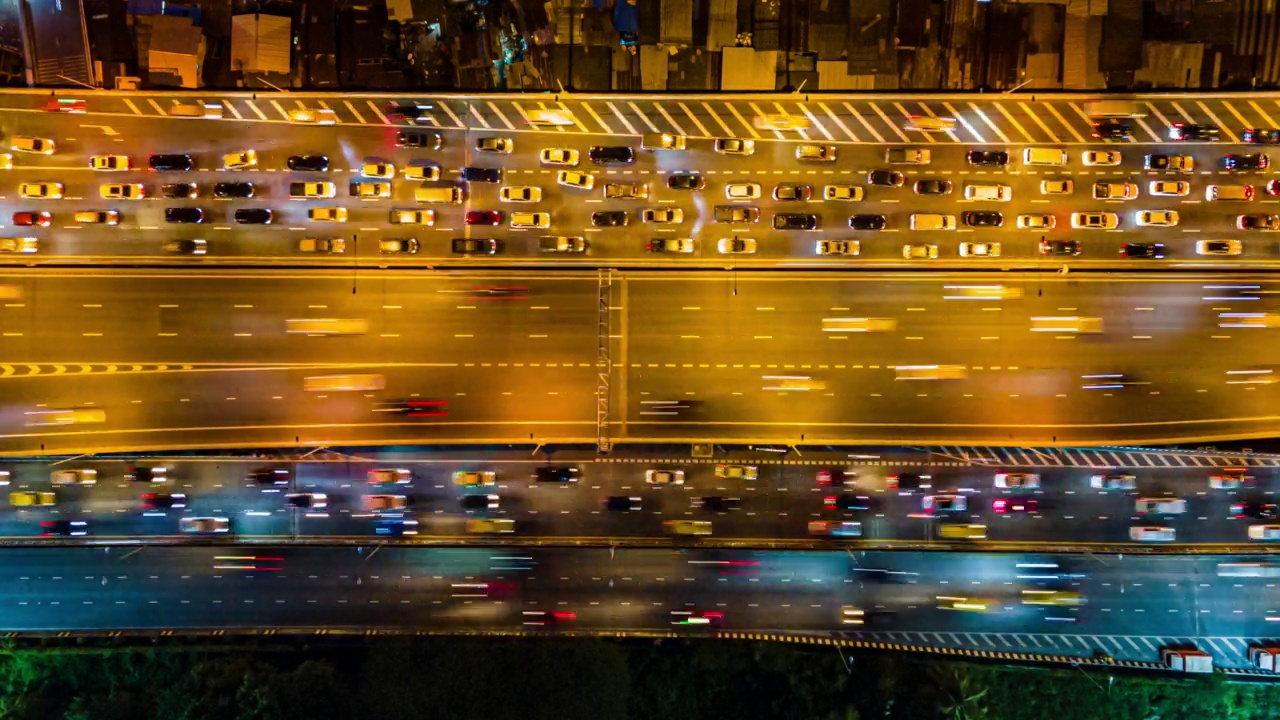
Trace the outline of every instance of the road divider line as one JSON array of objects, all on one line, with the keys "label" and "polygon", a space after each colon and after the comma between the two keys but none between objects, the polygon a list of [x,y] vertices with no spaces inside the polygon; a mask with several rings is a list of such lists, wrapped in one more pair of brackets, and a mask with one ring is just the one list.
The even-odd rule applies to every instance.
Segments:
[{"label": "road divider line", "polygon": [[715,111],[709,103],[704,101],[702,104],[709,114],[721,127],[725,136],[730,138],[739,137],[739,136],[732,132],[728,126],[720,116]]},{"label": "road divider line", "polygon": [[802,103],[798,103],[798,106],[801,110],[825,137],[829,142],[835,139],[833,135],[829,132],[812,112]]},{"label": "road divider line", "polygon": [[[752,124],[747,122],[732,104],[724,101],[723,104],[739,123],[741,123],[751,136],[752,138],[757,139],[761,137]],[[734,137],[738,137],[738,135],[731,135]]]},{"label": "road divider line", "polygon": [[633,135],[638,134],[635,129],[616,107],[613,102],[606,102],[606,105],[619,120],[627,130],[629,134]]},{"label": "road divider line", "polygon": [[1275,121],[1254,101],[1250,99],[1249,103],[1252,108],[1262,116],[1268,127],[1276,127]]},{"label": "road divider line", "polygon": [[243,119],[242,115],[234,105],[228,100],[223,100],[222,105],[228,109],[237,120]]},{"label": "road divider line", "polygon": [[289,121],[290,119],[288,114],[280,105],[277,100],[273,98],[269,100],[270,103],[279,114],[284,121]]},{"label": "road divider line", "polygon": [[871,135],[875,138],[877,142],[884,143],[884,139],[862,115],[848,102],[843,103],[844,108],[850,112],[852,116],[858,120]]},{"label": "road divider line", "polygon": [[154,108],[158,115],[165,117],[169,115],[153,98],[147,98],[148,103]]},{"label": "road divider line", "polygon": [[439,105],[442,110],[449,116],[458,129],[465,129],[465,124],[452,110],[448,105],[448,101],[441,101]]},{"label": "road divider line", "polygon": [[1158,143],[1162,141],[1160,136],[1152,130],[1152,129],[1142,117],[1134,117],[1134,121],[1151,137],[1152,141]]},{"label": "road divider line", "polygon": [[[1194,124],[1194,120],[1177,101],[1171,101],[1170,104],[1178,113],[1182,118],[1182,122],[1189,124]],[[1151,106],[1151,103],[1147,103],[1148,106]]]},{"label": "road divider line", "polygon": [[491,129],[487,120],[480,114],[472,103],[468,103],[468,110],[471,115],[475,117],[486,130]]},{"label": "road divider line", "polygon": [[589,131],[585,124],[577,117],[576,113],[573,113],[564,102],[556,102],[560,110],[567,114],[582,133],[588,133]]},{"label": "road divider line", "polygon": [[856,135],[830,109],[825,103],[820,102],[816,104],[849,138],[853,142],[858,142]]},{"label": "road divider line", "polygon": [[[881,119],[888,126],[896,133],[903,142],[909,142],[910,138],[893,122],[890,119],[879,107],[876,103],[872,102],[868,104],[872,109]],[[906,114],[904,110],[904,115]]]}]

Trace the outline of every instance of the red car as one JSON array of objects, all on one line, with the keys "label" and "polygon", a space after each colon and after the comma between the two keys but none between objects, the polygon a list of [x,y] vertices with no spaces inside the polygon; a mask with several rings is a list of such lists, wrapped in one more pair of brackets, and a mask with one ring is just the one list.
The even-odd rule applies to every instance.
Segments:
[{"label": "red car", "polygon": [[465,225],[487,225],[496,226],[500,224],[502,220],[502,214],[498,211],[486,211],[475,210],[466,212],[465,219]]},{"label": "red car", "polygon": [[992,507],[993,511],[999,514],[1022,513],[1033,513],[1039,511],[1039,505],[1037,500],[1030,498],[998,498],[993,500]]},{"label": "red car", "polygon": [[552,625],[563,622],[571,622],[576,620],[576,613],[569,611],[523,611],[523,625],[542,626]]},{"label": "red car", "polygon": [[1280,195],[1280,180],[1269,180],[1264,187],[1267,194],[1273,196]]},{"label": "red car", "polygon": [[67,98],[51,98],[44,106],[44,110],[51,112],[73,113],[82,114],[86,112],[86,101]]},{"label": "red car", "polygon": [[50,225],[51,221],[51,214],[43,211],[25,211],[14,213],[12,217],[12,223],[17,226],[34,226],[45,227]]}]

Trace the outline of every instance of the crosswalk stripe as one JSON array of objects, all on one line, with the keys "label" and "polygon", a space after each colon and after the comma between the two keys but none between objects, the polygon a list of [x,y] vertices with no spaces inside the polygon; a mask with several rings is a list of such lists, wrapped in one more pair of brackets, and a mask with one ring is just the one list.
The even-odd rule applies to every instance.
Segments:
[{"label": "crosswalk stripe", "polygon": [[246,105],[258,116],[260,120],[268,120],[267,116],[262,112],[252,100],[245,100]]},{"label": "crosswalk stripe", "polygon": [[1022,109],[1032,118],[1049,137],[1052,142],[1058,142],[1060,141],[1043,120],[1035,113],[1031,109],[1025,102],[1020,101],[1019,104]]},{"label": "crosswalk stripe", "polygon": [[465,128],[465,124],[452,110],[448,105],[447,101],[443,101],[439,103],[440,108],[444,110],[449,116],[456,128]]},{"label": "crosswalk stripe", "polygon": [[1269,127],[1273,128],[1276,127],[1275,123],[1267,113],[1255,101],[1249,100],[1249,105],[1261,115]]},{"label": "crosswalk stripe", "polygon": [[378,118],[382,124],[387,125],[391,124],[387,118],[375,104],[371,100],[367,100],[366,103],[369,108]]},{"label": "crosswalk stripe", "polygon": [[[894,101],[893,105],[901,114],[905,122],[911,123],[911,115],[902,104]],[[937,142],[931,132],[922,131],[921,133],[927,143],[933,144]],[[899,123],[894,125],[894,129],[899,131],[899,134],[903,134],[904,140],[906,137],[898,127]]]},{"label": "crosswalk stripe", "polygon": [[835,140],[834,136],[830,133],[810,110],[801,103],[797,105],[801,110],[810,120],[823,134],[827,140]]},{"label": "crosswalk stripe", "polygon": [[[780,102],[775,102],[774,107],[779,113],[785,115],[788,119],[795,117],[795,114],[786,109]],[[796,128],[795,130],[802,140],[809,141],[808,128]],[[804,112],[803,106],[798,104],[802,112]],[[812,119],[811,115],[807,116]],[[827,139],[831,139],[829,135]]]},{"label": "crosswalk stripe", "polygon": [[285,111],[275,99],[270,99],[270,103],[280,115],[283,120],[288,121],[289,119],[288,113]]},{"label": "crosswalk stripe", "polygon": [[512,130],[516,128],[501,111],[499,107],[493,101],[487,101],[488,106],[506,126],[508,130]]},{"label": "crosswalk stripe", "polygon": [[[753,122],[754,124],[755,117],[758,117],[766,115],[755,102],[748,102],[748,106],[754,114]],[[781,140],[784,137],[781,131],[774,129],[772,131],[777,139]],[[775,108],[779,113],[786,114],[778,103],[775,103]]]},{"label": "crosswalk stripe", "polygon": [[880,109],[876,103],[873,102],[868,104],[884,122],[900,137],[903,142],[909,142],[909,139],[897,125],[891,121],[885,113]]},{"label": "crosswalk stripe", "polygon": [[[923,113],[931,117],[936,118],[938,117],[934,111],[923,102],[917,102]],[[955,131],[952,129],[942,131],[953,141],[957,143],[961,142]],[[955,120],[955,114],[953,109],[951,109],[952,117]],[[950,107],[945,102],[944,106]]]},{"label": "crosswalk stripe", "polygon": [[[512,100],[511,103],[521,117],[525,125],[529,125],[529,117],[521,104],[517,100]],[[560,132],[564,132],[562,128],[560,128]]]},{"label": "crosswalk stripe", "polygon": [[843,105],[867,130],[878,142],[883,143],[884,139],[860,113],[848,102],[844,102]]},{"label": "crosswalk stripe", "polygon": [[663,117],[675,130],[677,134],[682,135],[686,134],[678,123],[670,115],[660,103],[656,103],[655,106],[657,110]]},{"label": "crosswalk stripe", "polygon": [[627,129],[628,133],[633,135],[638,134],[635,129],[616,107],[613,102],[606,102],[607,106],[623,125]]},{"label": "crosswalk stripe", "polygon": [[709,114],[721,127],[726,137],[738,137],[730,129],[727,125],[707,102],[702,102],[703,107],[707,110]]},{"label": "crosswalk stripe", "polygon": [[853,143],[858,141],[856,136],[830,109],[825,103],[820,102],[816,104],[849,138]]},{"label": "crosswalk stripe", "polygon": [[351,112],[355,117],[360,124],[367,124],[364,118],[354,106],[350,101],[343,100],[344,104]]},{"label": "crosswalk stripe", "polygon": [[1173,125],[1156,106],[1150,102],[1145,102],[1146,107],[1167,127],[1171,127]]},{"label": "crosswalk stripe", "polygon": [[143,114],[139,108],[128,98],[123,98],[125,103],[131,110],[135,115],[141,115]]},{"label": "crosswalk stripe", "polygon": [[[1204,102],[1200,101],[1196,101],[1199,106],[1213,122],[1221,128],[1221,132],[1225,134],[1232,143],[1240,142],[1238,136],[1224,123],[1220,120]],[[1242,123],[1245,123],[1244,118],[1237,113],[1229,103],[1225,102],[1222,105],[1236,115]]]},{"label": "crosswalk stripe", "polygon": [[468,110],[480,123],[484,129],[490,129],[490,126],[486,119],[478,112],[473,104],[468,103]]},{"label": "crosswalk stripe", "polygon": [[1156,133],[1152,129],[1143,118],[1139,117],[1133,118],[1136,123],[1146,131],[1151,138],[1153,142],[1161,142],[1161,137]]},{"label": "crosswalk stripe", "polygon": [[575,113],[570,110],[564,102],[557,102],[557,104],[561,110],[568,114],[568,115],[573,121],[579,130],[583,133],[587,133],[588,131],[587,127],[582,123]]},{"label": "crosswalk stripe", "polygon": [[595,111],[588,102],[584,101],[583,100],[582,105],[599,125],[604,129],[606,133],[613,134],[613,130],[605,122]]},{"label": "crosswalk stripe", "polygon": [[649,128],[651,132],[659,132],[658,128],[650,120],[633,101],[628,101],[629,106],[644,122]]},{"label": "crosswalk stripe", "polygon": [[[734,117],[745,127],[750,135],[755,139],[759,139],[760,135],[755,130],[753,126],[745,121],[741,115],[732,104],[725,102],[727,103],[723,103]],[[737,135],[730,134],[733,137],[737,137]]]},{"label": "crosswalk stripe", "polygon": [[1003,102],[998,102],[994,105],[1016,129],[1026,138],[1027,142],[1034,142],[1034,139],[1016,119],[1008,112]]},{"label": "crosswalk stripe", "polygon": [[243,119],[241,114],[235,106],[228,100],[223,100],[222,105],[228,109],[235,117],[237,119]]},{"label": "crosswalk stripe", "polygon": [[1183,123],[1194,124],[1194,120],[1177,101],[1172,101],[1170,104],[1178,113],[1182,118]]},{"label": "crosswalk stripe", "polygon": [[[558,132],[563,133],[567,133],[567,128],[563,125],[557,125],[556,128]],[[544,101],[539,101],[539,107],[544,111],[548,109],[548,104]],[[527,117],[526,120],[527,123]]]},{"label": "crosswalk stripe", "polygon": [[984,137],[965,119],[961,113],[957,112],[953,106],[948,102],[943,102],[944,106],[950,114],[959,121],[978,142],[986,142]]},{"label": "crosswalk stripe", "polygon": [[1079,134],[1053,106],[1052,103],[1045,102],[1044,106],[1070,134],[1074,137],[1077,142],[1085,142],[1084,137]]},{"label": "crosswalk stripe", "polygon": [[152,106],[159,115],[163,116],[167,116],[167,114],[155,100],[150,98],[147,98],[148,103]]},{"label": "crosswalk stripe", "polygon": [[678,102],[678,104],[687,117],[696,125],[702,135],[706,137],[711,137],[711,135],[703,125],[689,109],[683,101]]}]

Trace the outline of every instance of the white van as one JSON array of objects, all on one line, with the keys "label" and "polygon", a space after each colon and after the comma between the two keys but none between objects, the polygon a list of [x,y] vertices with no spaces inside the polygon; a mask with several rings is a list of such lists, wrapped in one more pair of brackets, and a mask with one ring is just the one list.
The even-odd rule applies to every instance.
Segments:
[{"label": "white van", "polygon": [[964,190],[964,197],[969,200],[1006,202],[1010,200],[1012,195],[1012,191],[1010,186],[1001,184],[967,184]]},{"label": "white van", "polygon": [[456,186],[420,186],[415,191],[415,201],[422,203],[438,203],[461,204],[464,199],[464,194],[461,188]]},{"label": "white van", "polygon": [[927,213],[913,213],[910,218],[910,228],[913,230],[920,230],[924,231],[933,230],[952,230],[956,229],[956,216],[950,215]]},{"label": "white van", "polygon": [[551,217],[550,213],[544,212],[533,212],[523,211],[521,212],[512,212],[509,217],[509,224],[511,228],[530,229],[541,229],[548,228],[551,223]]},{"label": "white van", "polygon": [[1032,166],[1053,166],[1058,167],[1065,166],[1068,161],[1068,153],[1064,150],[1056,148],[1030,147],[1024,149],[1022,164]]}]

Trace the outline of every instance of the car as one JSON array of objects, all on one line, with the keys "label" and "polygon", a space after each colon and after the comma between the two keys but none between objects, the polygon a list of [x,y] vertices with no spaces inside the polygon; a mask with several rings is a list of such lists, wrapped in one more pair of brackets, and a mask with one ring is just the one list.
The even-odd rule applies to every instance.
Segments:
[{"label": "car", "polygon": [[1020,229],[1043,230],[1050,230],[1056,228],[1056,216],[1047,214],[1030,214],[1026,215],[1018,215],[1016,225]]},{"label": "car", "polygon": [[886,187],[900,187],[904,185],[905,181],[905,177],[903,173],[890,170],[873,170],[868,172],[867,180],[870,185]]},{"label": "car", "polygon": [[19,196],[25,199],[59,199],[63,197],[64,189],[64,185],[59,182],[36,182],[32,183],[21,183],[19,186]]},{"label": "car", "polygon": [[642,498],[637,496],[608,496],[604,498],[603,503],[605,510],[613,512],[639,512],[642,508]]},{"label": "car", "polygon": [[497,473],[493,471],[457,471],[453,473],[453,481],[456,486],[491,486],[496,484]]},{"label": "car", "polygon": [[271,486],[276,487],[287,486],[290,481],[290,472],[287,468],[273,467],[261,467],[253,470],[246,476],[246,480],[260,486]]},{"label": "car", "polygon": [[1066,179],[1056,179],[1054,180],[1042,180],[1040,184],[1040,193],[1046,195],[1065,195],[1072,194],[1074,190],[1074,184],[1072,180]]},{"label": "car", "polygon": [[816,242],[815,247],[816,254],[823,256],[857,256],[860,252],[860,242],[855,240],[821,240]]},{"label": "car", "polygon": [[1239,519],[1248,518],[1270,520],[1280,517],[1280,506],[1274,503],[1251,500],[1231,504],[1229,510],[1229,516]]},{"label": "car", "polygon": [[1176,226],[1179,221],[1179,214],[1175,211],[1139,211],[1134,213],[1134,217],[1135,225],[1139,227],[1169,227]]},{"label": "car", "polygon": [[1090,477],[1090,487],[1097,489],[1116,489],[1131,490],[1136,489],[1136,476],[1128,473],[1116,472],[1109,472],[1107,473],[1095,474]]},{"label": "car", "polygon": [[908,490],[908,491],[932,487],[932,476],[915,473],[897,473],[886,476],[886,488],[890,490]]},{"label": "car", "polygon": [[[56,470],[50,473],[51,482],[54,486],[75,485],[88,487],[96,484],[98,472],[92,468],[69,468],[71,469]],[[4,482],[5,486],[10,483]]]},{"label": "car", "polygon": [[812,193],[812,186],[802,183],[779,183],[775,188],[773,194],[773,198],[778,201],[807,201],[811,199]]},{"label": "car", "polygon": [[198,256],[207,254],[207,242],[202,239],[182,239],[172,241],[164,245],[163,249],[171,254],[194,255]]},{"label": "car", "polygon": [[818,229],[819,221],[818,216],[810,214],[782,213],[776,213],[773,218],[773,226],[775,230],[804,230],[809,231]]},{"label": "car", "polygon": [[730,183],[725,186],[725,195],[728,200],[751,200],[761,198],[761,188],[760,184],[753,182],[747,182],[745,183]]},{"label": "car", "polygon": [[1039,507],[1038,500],[1032,498],[1012,497],[1008,498],[1003,497],[993,499],[992,504],[992,509],[995,513],[1002,514],[1035,513],[1039,511]]},{"label": "car", "polygon": [[1252,154],[1229,154],[1223,157],[1223,166],[1225,170],[1232,171],[1266,170],[1269,166],[1269,155],[1258,153]]},{"label": "car", "polygon": [[1238,240],[1231,239],[1229,240],[1203,240],[1197,241],[1195,246],[1197,254],[1202,255],[1213,255],[1232,256],[1241,254],[1243,250],[1243,243]]},{"label": "car", "polygon": [[89,163],[90,169],[101,171],[126,171],[132,169],[132,162],[128,156],[120,155],[96,155],[90,157]]},{"label": "car", "polygon": [[902,246],[902,255],[904,259],[936,259],[939,255],[939,250],[937,245],[931,244],[906,244]]},{"label": "car", "polygon": [[222,155],[224,169],[243,169],[257,166],[258,162],[256,152],[252,150],[247,150],[229,153]]},{"label": "car", "polygon": [[453,238],[450,247],[452,253],[464,255],[478,254],[485,255],[495,255],[501,250],[501,243],[498,239]]},{"label": "car", "polygon": [[653,132],[655,133],[647,133],[642,136],[641,145],[642,149],[655,150],[669,150],[682,151],[687,149],[687,139],[682,135],[677,134],[661,133]]},{"label": "car", "polygon": [[464,218],[465,225],[483,225],[496,226],[502,223],[502,213],[499,211],[472,210],[466,212]]},{"label": "car", "polygon": [[106,210],[102,211],[84,211],[76,212],[74,216],[74,222],[81,224],[102,224],[110,226],[118,225],[120,218],[120,213],[115,210]]},{"label": "car", "polygon": [[1122,182],[1098,181],[1093,184],[1093,198],[1100,200],[1129,200],[1137,198],[1139,194],[1139,187],[1134,183]]},{"label": "car", "polygon": [[958,513],[967,511],[967,495],[941,494],[939,495],[927,495],[922,497],[922,510],[928,514]]},{"label": "car", "polygon": [[285,494],[285,504],[286,508],[293,508],[307,510],[320,510],[326,508],[328,504],[327,494],[318,492],[304,492],[300,493],[291,493]]},{"label": "car", "polygon": [[234,211],[233,218],[236,223],[243,224],[270,224],[273,219],[273,214],[272,210],[264,208],[241,208]]},{"label": "car", "polygon": [[407,484],[411,482],[413,478],[412,472],[408,469],[402,468],[374,468],[366,471],[366,481],[371,484]]},{"label": "car", "polygon": [[1071,215],[1071,227],[1077,229],[1103,229],[1108,230],[1118,228],[1121,221],[1116,213],[1104,212],[1078,212]]},{"label": "car", "polygon": [[795,153],[796,160],[802,161],[835,162],[837,151],[835,146],[830,146],[807,144],[802,144],[797,146]]},{"label": "car", "polygon": [[1280,129],[1248,128],[1243,130],[1241,137],[1241,142],[1252,144],[1280,144]]},{"label": "car", "polygon": [[515,525],[515,521],[511,519],[501,518],[476,518],[467,520],[465,526],[465,531],[469,534],[486,534],[509,533],[514,532]]},{"label": "car", "polygon": [[1132,131],[1132,127],[1130,124],[1116,120],[1101,120],[1093,123],[1091,135],[1096,139],[1126,140],[1131,139]]},{"label": "car", "polygon": [[966,226],[973,227],[1001,227],[1003,224],[1003,217],[1002,213],[995,211],[966,211],[961,214],[962,221]]},{"label": "car", "polygon": [[345,252],[346,246],[346,242],[344,238],[321,239],[313,238],[306,238],[299,241],[298,248],[299,252],[337,254]]},{"label": "car", "polygon": [[1013,472],[1003,472],[994,474],[993,481],[994,487],[1009,489],[1015,488],[1032,489],[1039,488],[1041,483],[1041,478],[1039,474],[1035,473]]},{"label": "car", "polygon": [[336,183],[320,181],[310,181],[306,182],[289,182],[289,197],[297,199],[328,199],[336,197],[337,190]]},{"label": "car", "polygon": [[893,164],[901,164],[924,165],[931,163],[931,152],[929,149],[917,147],[894,147],[886,150],[885,154],[886,162]]},{"label": "car", "polygon": [[715,477],[726,479],[758,480],[759,476],[759,470],[758,466],[751,465],[722,463],[716,465],[715,472]]},{"label": "car", "polygon": [[885,229],[887,222],[885,215],[873,214],[857,214],[850,217],[848,223],[850,229],[868,231],[877,231]]},{"label": "car", "polygon": [[[1252,201],[1255,196],[1255,188],[1251,185],[1223,185],[1211,184],[1206,187],[1205,200],[1214,201],[1221,199],[1245,201]],[[1275,195],[1273,188],[1280,189],[1280,184],[1272,185],[1278,181],[1273,180],[1268,182],[1265,187],[1269,195]]]},{"label": "car", "polygon": [[1190,194],[1191,188],[1190,183],[1183,181],[1151,181],[1149,184],[1149,194],[1156,196],[1186,196]]},{"label": "car", "polygon": [[61,519],[57,520],[45,521],[40,522],[40,536],[47,537],[61,536],[66,537],[81,537],[89,535],[88,522],[83,520],[76,520]]},{"label": "car", "polygon": [[392,102],[387,105],[385,110],[386,116],[392,119],[397,119],[415,122],[425,121],[430,121],[430,112],[433,108],[431,104],[405,103]]},{"label": "car", "polygon": [[753,154],[755,150],[755,140],[734,138],[717,138],[713,144],[714,151],[721,154],[748,156]]},{"label": "car", "polygon": [[542,191],[540,187],[532,186],[503,186],[500,190],[499,196],[501,201],[506,202],[534,203],[542,200]]},{"label": "car", "polygon": [[1107,150],[1087,150],[1082,153],[1081,161],[1086,166],[1117,166],[1121,164],[1122,160],[1122,156],[1119,151]]},{"label": "car", "polygon": [[862,523],[854,521],[829,521],[820,520],[807,522],[807,530],[810,535],[838,538],[845,537],[862,537]]},{"label": "car", "polygon": [[580,161],[580,154],[578,150],[563,148],[545,148],[540,151],[539,159],[542,164],[547,165],[576,167]]},{"label": "car", "polygon": [[622,227],[628,225],[629,219],[626,211],[597,211],[592,213],[591,218],[591,224],[596,227]]},{"label": "car", "polygon": [[544,236],[539,238],[539,252],[572,254],[586,252],[588,244],[585,238],[578,236]]},{"label": "car", "polygon": [[203,222],[203,212],[201,208],[187,207],[173,207],[165,209],[164,214],[166,222],[178,224],[198,224]]},{"label": "car", "polygon": [[700,509],[710,513],[723,514],[741,509],[741,499],[736,497],[716,496],[693,497],[691,503],[692,507]]},{"label": "car", "polygon": [[56,144],[53,140],[49,139],[30,136],[19,136],[11,136],[9,147],[13,151],[33,154],[50,155],[56,151]]},{"label": "car", "polygon": [[418,535],[418,521],[410,518],[392,516],[390,517],[378,517],[375,522],[374,531],[375,535],[380,535],[392,537],[414,536]]},{"label": "car", "polygon": [[191,534],[217,534],[230,533],[230,519],[225,517],[205,516],[190,516],[181,518],[179,522],[179,528],[182,533]]},{"label": "car", "polygon": [[1170,126],[1168,134],[1171,141],[1190,141],[1215,142],[1220,139],[1220,127],[1213,125],[1176,122]]},{"label": "car", "polygon": [[196,183],[163,184],[161,188],[162,197],[168,199],[193,199],[198,197],[199,189]]},{"label": "car", "polygon": [[713,211],[713,218],[715,222],[734,224],[748,224],[758,222],[760,215],[760,209],[754,206],[738,205],[731,206],[716,206]]},{"label": "car", "polygon": [[634,150],[628,146],[592,146],[588,152],[588,158],[591,163],[600,165],[607,164],[630,164],[634,162],[635,156]]},{"label": "car", "polygon": [[21,211],[13,213],[12,218],[12,224],[16,226],[28,227],[32,226],[43,227],[49,226],[51,222],[51,213],[44,211]]},{"label": "car", "polygon": [[158,510],[181,509],[186,507],[187,501],[187,496],[185,493],[163,492],[149,492],[141,494],[141,500],[143,508],[149,510]]},{"label": "car", "polygon": [[815,475],[816,483],[821,486],[851,486],[855,484],[857,476],[856,471],[843,469],[826,469],[817,471]]},{"label": "car", "polygon": [[332,108],[296,108],[288,111],[288,118],[291,122],[301,124],[328,125],[334,125],[337,121],[337,117],[336,113]]},{"label": "car", "polygon": [[1073,240],[1052,240],[1042,239],[1038,245],[1038,250],[1041,255],[1052,256],[1079,256],[1082,251],[1082,247],[1079,241]]},{"label": "car", "polygon": [[1121,245],[1120,253],[1121,257],[1140,259],[1162,259],[1164,256],[1164,243],[1132,242]]},{"label": "car", "polygon": [[1184,499],[1171,497],[1162,497],[1158,498],[1139,498],[1135,500],[1135,514],[1181,514],[1186,512],[1187,504]]},{"label": "car", "polygon": [[645,471],[645,483],[652,485],[682,485],[684,482],[685,475],[684,470],[650,469]]},{"label": "car", "polygon": [[417,240],[413,238],[394,238],[380,240],[378,244],[379,252],[384,255],[405,254],[416,254],[419,248],[419,244]]},{"label": "car", "polygon": [[289,170],[294,171],[325,172],[329,169],[329,159],[324,155],[295,155],[287,158],[286,164]]},{"label": "car", "polygon": [[667,254],[689,254],[694,252],[695,246],[693,240],[688,238],[656,238],[646,242],[646,250],[652,253]]},{"label": "car", "polygon": [[83,114],[87,112],[86,102],[82,100],[71,98],[62,98],[52,97],[44,104],[43,109],[48,112],[54,112],[72,114]]},{"label": "car", "polygon": [[399,131],[395,138],[395,146],[401,148],[409,148],[438,150],[442,146],[443,140],[442,136],[438,133],[432,133],[413,131]]},{"label": "car", "polygon": [[479,152],[487,152],[505,154],[509,154],[513,152],[514,148],[514,140],[506,137],[482,137],[475,140],[475,150]]},{"label": "car", "polygon": [[720,611],[682,610],[671,610],[671,624],[677,626],[718,626],[723,622],[724,613]]},{"label": "car", "polygon": [[312,208],[308,210],[308,220],[315,222],[327,222],[342,223],[347,221],[348,217],[348,212],[346,208],[338,207],[324,207],[320,208]]},{"label": "car", "polygon": [[871,506],[871,499],[867,496],[848,494],[840,494],[824,496],[823,503],[824,507],[829,510],[837,510],[847,512],[869,510]]},{"label": "car", "polygon": [[1001,244],[997,242],[962,242],[959,246],[959,255],[962,257],[985,257],[992,258],[1001,256]]},{"label": "car", "polygon": [[467,166],[460,169],[460,176],[463,181],[481,183],[497,183],[501,182],[503,172],[501,168],[490,168],[471,166]]},{"label": "car", "polygon": [[500,508],[500,497],[495,494],[470,494],[459,497],[460,506],[465,510],[495,510]]},{"label": "car", "polygon": [[364,177],[376,179],[394,179],[396,167],[391,163],[382,161],[368,161],[362,164],[360,174]]},{"label": "car", "polygon": [[1237,227],[1242,230],[1280,231],[1280,215],[1239,215],[1237,218]]},{"label": "car", "polygon": [[1144,159],[1144,168],[1148,170],[1162,171],[1167,170],[1188,173],[1194,170],[1194,158],[1186,155],[1157,154],[1147,154]]},{"label": "car", "polygon": [[702,188],[704,184],[702,176],[696,173],[676,173],[668,176],[666,183],[668,188],[682,190],[698,190]]},{"label": "car", "polygon": [[914,190],[916,194],[929,195],[943,195],[952,193],[953,186],[951,180],[941,179],[920,179],[914,185]]},{"label": "car", "polygon": [[585,190],[591,190],[594,186],[594,176],[590,174],[581,172],[562,170],[557,172],[557,184],[562,186]]},{"label": "car", "polygon": [[1129,529],[1130,540],[1141,542],[1173,542],[1176,538],[1176,532],[1174,528],[1159,526],[1134,526]]},{"label": "car", "polygon": [[400,209],[390,211],[389,220],[392,224],[402,224],[431,226],[435,224],[436,214],[435,210],[420,210]]},{"label": "car", "polygon": [[1247,475],[1247,468],[1235,468],[1233,469],[1225,469],[1209,476],[1209,485],[1210,489],[1238,489],[1245,485],[1252,484],[1254,477]]},{"label": "car", "polygon": [[392,186],[390,182],[370,182],[357,181],[349,183],[349,193],[351,197],[357,197],[363,199],[384,199],[391,196]]},{"label": "car", "polygon": [[864,192],[862,188],[854,185],[826,185],[823,190],[823,199],[829,201],[839,201],[854,202],[863,200]]},{"label": "car", "polygon": [[722,238],[717,243],[717,249],[720,254],[754,254],[757,249],[757,244],[755,239],[751,238],[744,238],[734,237],[732,238]]},{"label": "car", "polygon": [[991,167],[1003,167],[1009,164],[1009,154],[1004,151],[995,151],[971,150],[966,153],[966,161],[969,165]]},{"label": "car", "polygon": [[409,164],[403,167],[403,174],[405,179],[426,182],[435,182],[440,180],[441,176],[441,169],[439,165],[418,161],[411,161]]},{"label": "car", "polygon": [[100,196],[103,199],[116,200],[141,200],[145,198],[146,194],[145,188],[142,184],[132,183],[119,183],[115,184],[104,184],[100,186]]},{"label": "car", "polygon": [[551,465],[537,467],[534,473],[535,481],[540,482],[575,483],[580,479],[581,474],[578,467],[570,465],[560,466]]},{"label": "car", "polygon": [[48,491],[17,491],[10,493],[9,498],[11,505],[18,507],[50,507],[56,505],[56,498],[55,493]]},{"label": "car", "polygon": [[404,510],[408,508],[409,504],[409,500],[407,496],[399,494],[368,494],[363,496],[362,503],[364,509],[375,512],[382,512],[386,511],[391,512]]},{"label": "car", "polygon": [[254,197],[255,189],[253,183],[249,182],[219,182],[214,185],[213,190],[213,197],[220,199],[229,199],[233,198],[246,199]]}]

